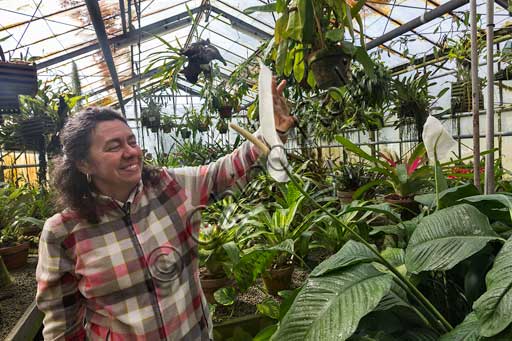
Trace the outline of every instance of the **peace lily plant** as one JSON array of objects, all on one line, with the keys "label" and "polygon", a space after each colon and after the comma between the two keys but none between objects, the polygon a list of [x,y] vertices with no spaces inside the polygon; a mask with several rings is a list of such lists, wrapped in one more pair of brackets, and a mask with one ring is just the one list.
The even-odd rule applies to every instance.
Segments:
[{"label": "peace lily plant", "polygon": [[[352,337],[359,339],[482,340],[486,338],[509,340],[512,336],[512,313],[512,236],[512,194],[476,195],[470,184],[448,189],[442,173],[436,172],[437,210],[429,215],[395,225],[397,230],[405,228],[410,235],[406,247],[380,250],[370,243],[353,228],[344,224],[339,218],[316,201],[301,187],[297,186],[307,201],[326,214],[334,222],[351,232],[355,239],[346,243],[337,253],[320,264],[314,269],[285,312],[277,325],[263,331],[272,340],[344,340]],[[471,272],[477,270],[482,281],[485,277],[486,287],[474,288],[479,281],[466,281],[459,294],[466,296],[468,307],[464,320],[450,321],[421,291],[422,281],[430,275],[439,274],[448,279],[459,268]],[[441,129],[425,139],[429,152],[433,152],[438,166],[437,155],[449,151],[450,143],[442,143],[447,133]],[[409,319],[393,319],[389,316],[405,312]],[[292,183],[297,183],[297,177],[286,169]],[[483,267],[477,260],[483,257],[489,265]],[[426,127],[425,132],[433,132],[430,127]]]}]

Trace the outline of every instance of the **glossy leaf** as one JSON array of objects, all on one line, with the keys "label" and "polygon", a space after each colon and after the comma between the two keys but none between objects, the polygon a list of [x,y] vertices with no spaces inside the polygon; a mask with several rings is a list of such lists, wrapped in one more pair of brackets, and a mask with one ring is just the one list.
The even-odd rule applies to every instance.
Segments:
[{"label": "glossy leaf", "polygon": [[219,289],[214,292],[214,297],[216,301],[217,302],[222,305],[226,306],[233,305],[236,298],[236,292],[234,288],[232,287],[228,287],[230,288],[223,288]]},{"label": "glossy leaf", "polygon": [[377,256],[372,252],[363,244],[350,239],[337,253],[325,260],[312,270],[310,277],[316,277],[324,275],[330,272],[342,269],[342,268],[364,262],[370,262],[378,260]]},{"label": "glossy leaf", "polygon": [[491,337],[503,331],[512,321],[512,237],[510,237],[497,255],[493,266],[486,276],[487,291],[474,303],[474,309],[478,317],[481,324],[480,334],[487,337]]},{"label": "glossy leaf", "polygon": [[370,264],[359,264],[319,277],[310,277],[296,298],[290,309],[281,322],[272,340],[304,341],[315,340],[345,340],[353,334],[361,318],[373,310],[389,290],[392,282],[392,276],[378,271]]},{"label": "glossy leaf", "polygon": [[466,204],[462,204],[444,209],[422,219],[415,230],[410,239],[406,252],[406,266],[409,271],[415,273],[430,270],[447,270],[482,249],[488,242],[499,238],[492,228],[486,216],[481,213],[474,207]]},{"label": "glossy leaf", "polygon": [[482,339],[479,334],[479,329],[480,325],[476,314],[473,312],[466,316],[466,317],[462,323],[457,326],[450,332],[440,337],[440,341],[477,341]]}]

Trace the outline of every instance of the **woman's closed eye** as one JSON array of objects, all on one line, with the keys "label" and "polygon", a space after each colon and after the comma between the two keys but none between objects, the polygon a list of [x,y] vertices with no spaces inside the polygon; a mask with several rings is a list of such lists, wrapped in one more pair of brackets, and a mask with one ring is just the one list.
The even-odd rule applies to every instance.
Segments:
[{"label": "woman's closed eye", "polygon": [[120,144],[118,143],[114,143],[116,144],[111,144],[107,146],[106,151],[111,152],[119,151],[120,149]]}]

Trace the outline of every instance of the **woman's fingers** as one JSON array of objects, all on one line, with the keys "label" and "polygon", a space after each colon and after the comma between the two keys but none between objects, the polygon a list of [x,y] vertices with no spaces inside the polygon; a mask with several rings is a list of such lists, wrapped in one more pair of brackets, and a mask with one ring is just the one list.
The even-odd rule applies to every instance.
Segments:
[{"label": "woman's fingers", "polygon": [[285,81],[287,80],[282,80],[277,87],[276,91],[278,96],[282,96],[287,82]]}]

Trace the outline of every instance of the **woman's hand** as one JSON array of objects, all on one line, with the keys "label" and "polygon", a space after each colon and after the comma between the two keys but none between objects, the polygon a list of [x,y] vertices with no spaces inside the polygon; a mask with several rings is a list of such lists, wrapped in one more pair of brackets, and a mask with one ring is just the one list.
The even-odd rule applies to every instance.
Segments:
[{"label": "woman's hand", "polygon": [[286,85],[286,80],[282,80],[277,86],[277,81],[275,75],[272,80],[272,88],[273,102],[274,112],[275,126],[277,131],[282,133],[286,133],[290,128],[294,126],[296,122],[296,118],[290,115],[290,110],[288,106],[286,98],[283,96],[283,92]]}]

